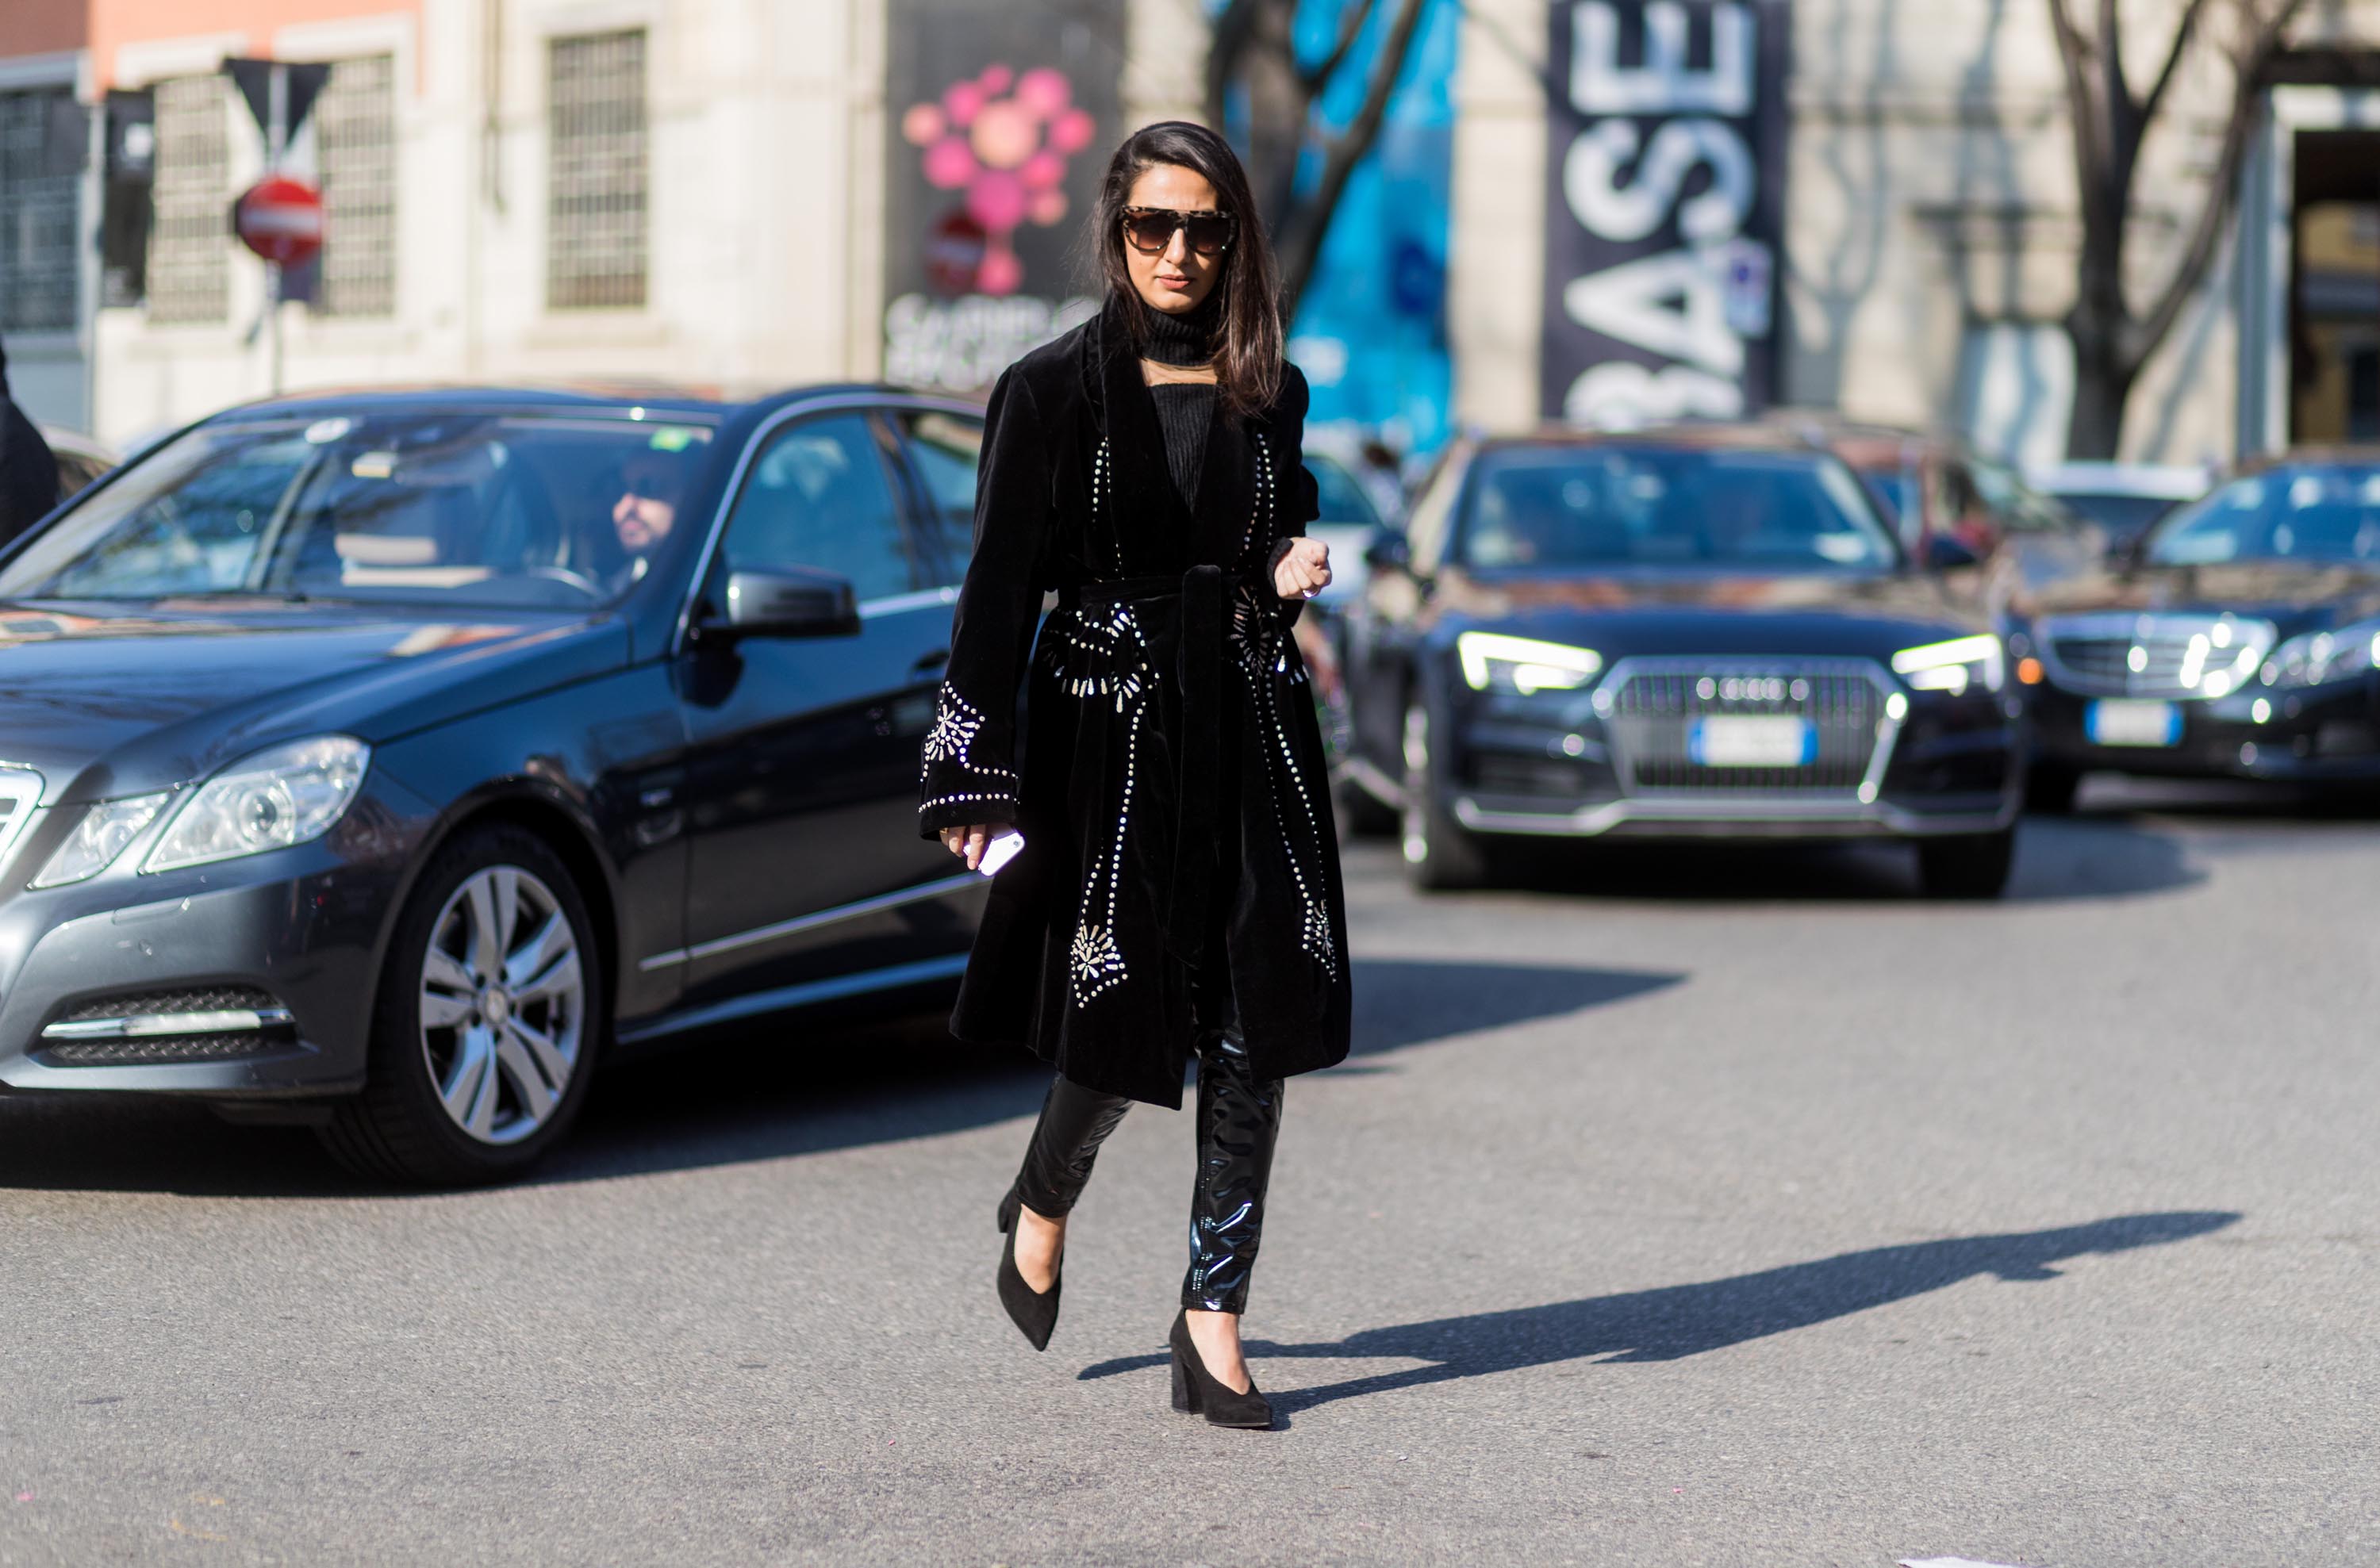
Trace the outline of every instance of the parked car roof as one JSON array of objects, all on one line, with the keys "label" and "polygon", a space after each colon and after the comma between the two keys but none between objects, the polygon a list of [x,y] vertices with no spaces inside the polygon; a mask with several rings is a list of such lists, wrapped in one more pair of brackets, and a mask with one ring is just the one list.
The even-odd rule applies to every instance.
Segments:
[{"label": "parked car roof", "polygon": [[1633,429],[1594,428],[1551,424],[1528,432],[1491,436],[1479,440],[1477,450],[1481,452],[1521,447],[1569,446],[1581,447],[1660,446],[1686,450],[1758,451],[1807,453],[1821,450],[1822,444],[1791,428],[1758,422],[1713,421],[1648,426]]},{"label": "parked car roof", "polygon": [[633,405],[674,414],[717,417],[767,404],[841,395],[921,396],[959,402],[949,394],[878,383],[836,382],[787,386],[782,384],[742,386],[675,383],[653,380],[589,379],[564,383],[472,383],[420,384],[309,390],[233,406],[215,417],[281,416],[356,408],[498,408],[604,409]]},{"label": "parked car roof", "polygon": [[2196,465],[2095,461],[2077,461],[2041,465],[2028,470],[2025,477],[2034,488],[2058,494],[2115,495],[2179,501],[2195,498],[2208,488],[2208,471]]}]

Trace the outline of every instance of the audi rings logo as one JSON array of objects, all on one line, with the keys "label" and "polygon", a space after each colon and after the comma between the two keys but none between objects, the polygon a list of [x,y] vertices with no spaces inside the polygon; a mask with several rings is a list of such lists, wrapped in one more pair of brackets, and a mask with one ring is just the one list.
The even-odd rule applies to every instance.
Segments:
[{"label": "audi rings logo", "polygon": [[1805,679],[1759,676],[1715,678],[1706,676],[1698,681],[1695,687],[1696,696],[1706,702],[1716,700],[1730,703],[1756,703],[1781,704],[1789,699],[1797,704],[1806,702],[1810,694],[1810,685]]}]

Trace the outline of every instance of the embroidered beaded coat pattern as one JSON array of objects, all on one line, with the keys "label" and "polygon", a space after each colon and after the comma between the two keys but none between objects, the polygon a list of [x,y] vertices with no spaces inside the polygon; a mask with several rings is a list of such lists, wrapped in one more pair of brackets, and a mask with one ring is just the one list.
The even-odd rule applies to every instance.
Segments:
[{"label": "embroidered beaded coat pattern", "polygon": [[[1215,415],[1192,510],[1172,480],[1153,405],[1120,314],[1111,311],[1024,357],[993,388],[979,473],[973,559],[960,596],[951,663],[923,754],[920,831],[980,822],[1018,826],[1026,848],[994,881],[952,1022],[961,1039],[1026,1045],[1086,1088],[1178,1106],[1191,1042],[1193,985],[1227,975],[1257,1078],[1284,1077],[1340,1062],[1348,1051],[1349,987],[1342,894],[1321,740],[1311,689],[1289,629],[1303,605],[1280,601],[1269,580],[1273,547],[1318,514],[1313,482],[1301,463],[1305,383],[1293,366],[1276,406],[1246,421]],[[1024,743],[1015,704],[1026,686]]]}]

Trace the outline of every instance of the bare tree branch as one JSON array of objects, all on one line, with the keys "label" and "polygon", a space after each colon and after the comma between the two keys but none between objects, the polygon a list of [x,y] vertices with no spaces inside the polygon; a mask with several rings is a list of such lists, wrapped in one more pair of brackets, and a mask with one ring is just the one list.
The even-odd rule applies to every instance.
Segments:
[{"label": "bare tree branch", "polygon": [[1280,244],[1285,316],[1292,316],[1316,265],[1331,220],[1354,170],[1377,139],[1390,98],[1411,51],[1426,0],[1402,0],[1378,52],[1363,103],[1344,131],[1326,143],[1323,170],[1313,195],[1301,204],[1283,228]]},{"label": "bare tree branch", "polygon": [[2074,139],[2075,161],[2079,181],[2083,182],[2085,206],[2088,207],[2088,189],[2105,163],[2097,129],[2097,116],[2087,68],[2094,55],[2091,44],[2076,28],[2064,0],[2046,0],[2053,32],[2057,42]]},{"label": "bare tree branch", "polygon": [[1329,80],[1340,68],[1358,39],[1366,23],[1377,7],[1378,0],[1342,0],[1339,32],[1330,52],[1321,61],[1300,74],[1310,92],[1318,95]]},{"label": "bare tree branch", "polygon": [[2136,373],[2157,347],[2205,279],[2236,205],[2239,179],[2259,120],[2258,85],[2305,0],[2283,0],[2273,14],[2258,26],[2237,58],[2233,99],[2208,192],[2175,272],[2150,308],[2128,325],[2121,349],[2121,366]]},{"label": "bare tree branch", "polygon": [[1254,38],[1256,16],[1264,0],[1230,0],[1211,25],[1205,77],[1205,115],[1209,127],[1220,127],[1223,125],[1226,91]]},{"label": "bare tree branch", "polygon": [[2205,8],[2207,0],[2188,0],[2165,59],[2152,85],[2141,102],[2141,118],[2144,123],[2153,122],[2186,54]]}]

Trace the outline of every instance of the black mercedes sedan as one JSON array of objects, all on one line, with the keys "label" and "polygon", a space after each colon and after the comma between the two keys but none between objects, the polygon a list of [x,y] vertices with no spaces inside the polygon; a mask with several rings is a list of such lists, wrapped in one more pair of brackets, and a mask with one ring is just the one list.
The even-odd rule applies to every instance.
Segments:
[{"label": "black mercedes sedan", "polygon": [[1624,435],[1559,435],[1481,441],[1457,448],[1414,509],[1408,529],[1376,545],[1366,601],[1348,630],[1355,741],[1342,787],[1358,826],[1394,821],[1416,881],[1432,888],[1479,883],[1500,847],[1543,838],[1872,836],[1914,839],[1925,887],[1941,896],[1997,896],[2009,873],[2022,785],[2022,706],[2009,683],[2005,646],[1988,614],[1949,592],[1942,573],[1908,560],[1866,489],[1839,457],[1778,431],[1718,428]]},{"label": "black mercedes sedan", "polygon": [[2258,464],[2154,525],[2114,573],[2047,589],[2032,623],[2011,634],[2021,679],[2030,683],[2039,756],[2030,788],[2045,809],[2070,803],[2084,772],[2273,778],[2313,785],[2380,782],[2380,452],[2300,454]]},{"label": "black mercedes sedan", "polygon": [[0,1092],[204,1095],[233,1118],[310,1123],[346,1163],[383,1177],[459,1184],[515,1172],[563,1136],[606,1053],[679,1039],[710,1025],[948,980],[964,963],[981,884],[915,831],[915,783],[966,553],[980,415],[967,405],[867,387],[829,387],[745,402],[485,390],[325,397],[249,405],[200,423],[106,477],[0,556]]}]

